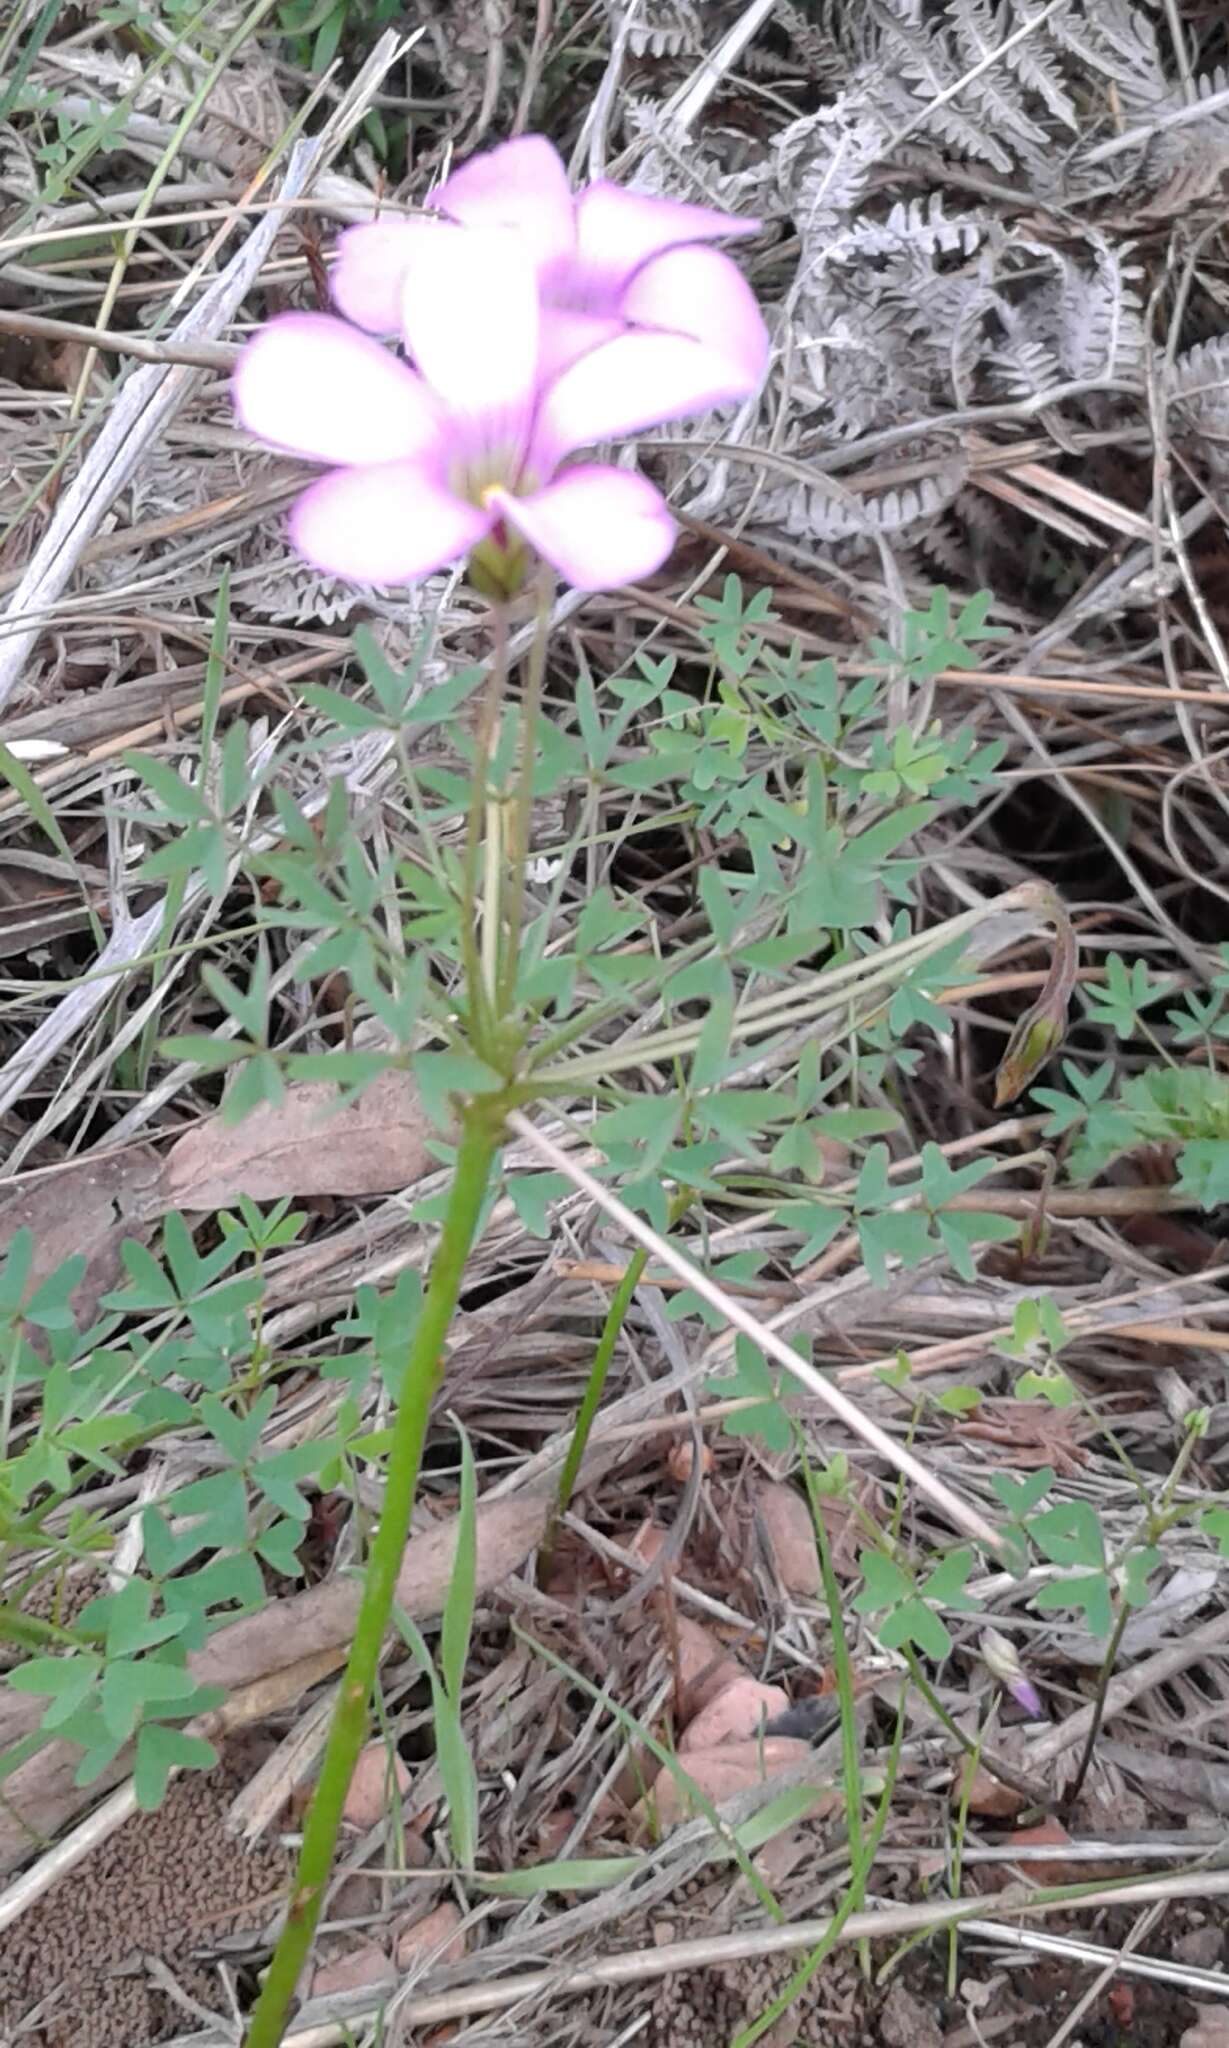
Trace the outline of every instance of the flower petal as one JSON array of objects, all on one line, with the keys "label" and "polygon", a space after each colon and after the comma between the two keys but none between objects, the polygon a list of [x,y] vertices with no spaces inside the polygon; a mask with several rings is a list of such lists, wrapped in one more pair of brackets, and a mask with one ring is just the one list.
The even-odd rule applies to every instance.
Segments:
[{"label": "flower petal", "polygon": [[564,456],[579,448],[627,435],[747,395],[757,382],[731,360],[692,340],[669,334],[630,331],[582,356],[549,387],[542,398],[530,467],[538,474],[549,474]]},{"label": "flower petal", "polygon": [[348,580],[381,585],[407,584],[458,558],[489,531],[494,517],[454,495],[443,484],[431,468],[410,461],[342,469],[320,479],[295,501],[290,514],[290,534],[295,547],[316,566]]},{"label": "flower petal", "polygon": [[711,247],[690,246],[672,249],[651,260],[634,276],[620,304],[624,317],[638,327],[666,330],[696,339],[731,360],[746,376],[751,389],[762,379],[771,349],[768,332],[754,293],[731,260]]},{"label": "flower petal", "polygon": [[659,491],[641,475],[600,465],[583,465],[572,469],[544,489],[521,500],[502,490],[491,493],[491,502],[505,520],[574,587],[584,590],[610,589],[652,573],[668,557],[674,542],[676,526]]},{"label": "flower petal", "polygon": [[575,241],[574,203],[563,162],[552,144],[542,136],[525,136],[514,139],[471,159],[432,194],[431,204],[452,219],[468,227],[509,228],[517,231],[536,270],[542,275],[571,257]]},{"label": "flower petal", "polygon": [[316,460],[347,465],[408,458],[426,452],[440,441],[441,418],[421,379],[374,340],[328,314],[288,313],[268,322],[243,349],[233,374],[233,399],[240,420],[254,435],[283,449]]},{"label": "flower petal", "polygon": [[543,307],[541,314],[541,331],[538,368],[539,382],[544,386],[552,382],[570,365],[592,349],[626,332],[626,324],[621,318]]},{"label": "flower petal", "polygon": [[760,223],[701,206],[629,191],[607,180],[599,180],[581,192],[576,203],[576,257],[573,275],[576,303],[603,310],[622,294],[635,272],[651,258],[669,248],[729,236],[753,235],[759,231]]},{"label": "flower petal", "polygon": [[329,277],[333,300],[343,316],[368,332],[385,336],[400,335],[402,285],[423,229],[430,231],[432,223],[390,218],[344,229],[337,244],[337,260]]},{"label": "flower petal", "polygon": [[[523,450],[536,392],[539,333],[538,289],[534,270],[515,236],[506,230],[457,230],[443,224],[422,238],[411,272],[403,283],[402,324],[406,343],[428,385],[439,395],[467,445],[474,440],[479,447],[498,447],[505,443]],[[488,480],[514,480],[514,472]]]}]

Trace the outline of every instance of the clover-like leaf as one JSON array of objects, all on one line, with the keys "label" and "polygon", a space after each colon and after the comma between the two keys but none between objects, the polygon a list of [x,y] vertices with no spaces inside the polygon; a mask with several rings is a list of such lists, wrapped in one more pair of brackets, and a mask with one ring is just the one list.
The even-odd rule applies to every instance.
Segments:
[{"label": "clover-like leaf", "polygon": [[1100,1639],[1110,1634],[1113,1622],[1113,1604],[1106,1573],[1096,1572],[1061,1579],[1043,1585],[1036,1595],[1034,1605],[1044,1612],[1074,1607],[1082,1612],[1089,1632]]},{"label": "clover-like leaf", "polygon": [[878,1639],[885,1649],[900,1649],[910,1642],[924,1655],[936,1662],[941,1662],[951,1651],[952,1639],[940,1616],[918,1596],[902,1603],[891,1612],[877,1631]]},{"label": "clover-like leaf", "polygon": [[793,1443],[793,1428],[788,1414],[781,1402],[776,1379],[759,1349],[749,1338],[740,1333],[735,1347],[735,1371],[732,1375],[711,1377],[706,1382],[706,1391],[720,1399],[750,1399],[750,1405],[723,1417],[723,1433],[732,1436],[756,1436],[772,1451],[787,1451]]},{"label": "clover-like leaf", "polygon": [[1088,1501],[1072,1501],[1057,1504],[1031,1520],[1028,1525],[1030,1534],[1045,1556],[1055,1563],[1064,1566],[1079,1565],[1098,1568],[1104,1565],[1104,1544],[1100,1520]]},{"label": "clover-like leaf", "polygon": [[872,1614],[894,1606],[913,1594],[912,1583],[905,1572],[879,1550],[869,1549],[861,1552],[858,1560],[864,1583],[850,1604],[857,1613]]}]

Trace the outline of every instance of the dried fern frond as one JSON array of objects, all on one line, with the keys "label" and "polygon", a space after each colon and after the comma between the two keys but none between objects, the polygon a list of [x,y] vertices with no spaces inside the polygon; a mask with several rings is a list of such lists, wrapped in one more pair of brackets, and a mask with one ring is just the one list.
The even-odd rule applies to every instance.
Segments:
[{"label": "dried fern frond", "polygon": [[1035,280],[1023,297],[1012,297],[1010,269],[1001,277],[1000,312],[1004,338],[993,359],[1004,393],[1014,398],[1030,396],[1067,381],[1142,383],[1145,336],[1139,288],[1140,268],[1128,261],[1129,245],[1116,246],[1098,232],[1090,231],[1086,240],[1090,261],[1060,250],[1017,240],[1009,252],[1011,262],[1025,261],[1050,273],[1044,281]]},{"label": "dried fern frond", "polygon": [[843,30],[863,18],[861,9],[847,7],[842,0],[809,0],[805,7],[794,0],[777,0],[771,23],[772,34],[764,41],[754,42],[744,54],[743,66],[749,76],[770,78],[801,74],[813,89],[838,92],[848,74],[850,59]]},{"label": "dried fern frond", "polygon": [[[1156,12],[1132,0],[1068,0],[1044,13],[1032,0],[868,0],[854,9],[835,0],[785,0],[768,33],[772,51],[824,42],[821,107],[784,123],[759,159],[739,157],[728,135],[674,133],[658,108],[636,101],[624,107],[624,124],[644,145],[637,179],[655,189],[755,212],[798,238],[797,266],[778,294],[777,350],[770,394],[779,449],[822,436],[842,444],[986,405],[1034,401],[1071,385],[1092,387],[1085,407],[1100,425],[1124,416],[1143,391],[1148,350],[1139,265],[1124,232],[1157,194],[1208,193],[1229,157],[1229,83],[1212,30],[1190,26],[1191,88]],[[986,537],[986,503],[959,500],[960,479],[926,497],[885,501],[861,527],[820,492],[782,485],[765,490],[761,477],[754,517],[778,513],[789,536],[856,548],[859,535],[905,534],[923,509],[951,505],[941,549],[951,555],[966,510]],[[1229,431],[1218,396],[1187,404],[1175,381],[1176,418],[1215,443]],[[1042,239],[1026,208],[1067,208]],[[954,201],[943,173],[954,161],[965,169]]]},{"label": "dried fern frond", "polygon": [[[702,52],[705,32],[695,0],[642,0],[642,5],[627,26],[627,48],[635,58],[694,58]],[[613,30],[619,30],[627,13],[625,0],[607,0],[607,10]]]},{"label": "dried fern frond", "polygon": [[[1183,111],[1182,124],[1164,128],[1147,144],[1144,160],[1149,190],[1194,167],[1214,165],[1218,176],[1229,162],[1229,69],[1221,66],[1192,79],[1193,98],[1185,105],[1174,93],[1164,111]],[[1154,119],[1158,110],[1149,110]]]},{"label": "dried fern frond", "polygon": [[1166,395],[1171,405],[1174,424],[1181,431],[1192,433],[1204,441],[1229,449],[1229,335],[1215,337],[1189,350],[1175,362],[1166,384]]},{"label": "dried fern frond", "polygon": [[866,218],[856,221],[828,250],[830,262],[864,261],[875,256],[931,258],[943,254],[971,255],[988,234],[988,224],[971,214],[948,218],[941,193],[933,193],[924,198],[915,198],[895,203],[882,221]]},{"label": "dried fern frond", "polygon": [[930,525],[957,497],[968,477],[967,463],[961,455],[951,455],[929,475],[895,489],[864,494],[841,488],[830,479],[817,475],[812,485],[797,480],[768,489],[756,503],[756,519],[793,538],[810,540],[829,545],[851,540],[866,542],[878,535],[904,540]]},{"label": "dried fern frond", "polygon": [[303,560],[292,549],[277,525],[265,525],[258,529],[246,554],[238,586],[244,611],[249,615],[278,623],[300,626],[312,624],[341,625],[366,607],[371,593],[319,570]]},{"label": "dried fern frond", "polygon": [[[1046,131],[1026,112],[1018,86],[1007,66],[987,65],[976,34],[970,30],[966,51],[962,19],[970,14],[968,8],[959,3],[945,19],[920,26],[905,19],[913,11],[906,0],[873,0],[892,40],[891,94],[896,97],[904,85],[901,126],[922,131],[968,161],[982,163],[1004,175],[1013,169],[1021,146],[1042,147]],[[995,36],[993,48],[1006,38]]]},{"label": "dried fern frond", "polygon": [[827,225],[851,221],[870,190],[872,177],[882,159],[888,136],[868,98],[844,95],[834,105],[789,125],[775,140],[776,212],[790,215],[808,236]]},{"label": "dried fern frond", "polygon": [[1088,241],[1092,264],[1066,263],[1060,293],[1057,353],[1072,380],[1101,378],[1131,382],[1140,376],[1146,343],[1140,287],[1141,267],[1129,261],[1130,245],[1112,245],[1104,236],[1090,230]]},{"label": "dried fern frond", "polygon": [[622,127],[638,146],[633,183],[642,191],[703,203],[734,213],[779,220],[785,212],[775,190],[772,156],[743,132],[710,122],[700,140],[680,130],[655,100],[629,93],[621,102]]},{"label": "dried fern frond", "polygon": [[1088,130],[1088,88],[1100,82],[1113,85],[1123,113],[1138,120],[1165,102],[1169,92],[1154,24],[1143,9],[1125,0],[1072,0],[1068,6],[1058,9],[1045,23],[1045,38],[1065,60],[1075,59],[1075,77],[1084,76],[1083,129]]}]

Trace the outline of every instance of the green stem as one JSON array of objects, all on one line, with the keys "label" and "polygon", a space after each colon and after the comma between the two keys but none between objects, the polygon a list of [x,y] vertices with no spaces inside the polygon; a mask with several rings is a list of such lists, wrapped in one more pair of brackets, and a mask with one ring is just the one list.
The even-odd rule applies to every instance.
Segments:
[{"label": "green stem", "polygon": [[368,1729],[370,1703],[404,1553],[432,1404],[439,1382],[445,1341],[461,1289],[466,1263],[501,1140],[503,1104],[485,1096],[466,1105],[450,1197],[420,1316],[414,1330],[392,1433],[383,1506],[366,1565],[362,1597],[351,1650],[333,1714],[321,1769],[307,1817],[286,1921],[249,2024],[245,2048],[277,2048],[323,1905],[350,1780]]},{"label": "green stem", "polygon": [[828,1607],[832,1641],[832,1661],[841,1725],[843,1786],[846,1809],[846,1830],[852,1854],[856,1859],[862,1841],[861,1810],[863,1797],[855,1679],[848,1644],[841,1595],[822,1506],[823,1498],[802,1439],[802,1431],[794,1424],[794,1436],[802,1457],[802,1470],[817,1548],[825,1603]]},{"label": "green stem", "polygon": [[[959,1898],[963,1876],[963,1853],[968,1830],[969,1811],[978,1761],[976,1755],[971,1761],[972,1767],[962,1773],[960,1796],[953,1843],[950,1895]],[[959,1929],[954,1924],[948,1931],[948,1996],[955,1997],[958,1985]]]},{"label": "green stem", "polygon": [[0,1642],[9,1642],[33,1650],[68,1648],[90,1651],[98,1647],[97,1639],[79,1631],[27,1613],[17,1607],[0,1604]]},{"label": "green stem", "polygon": [[[805,1438],[799,1424],[790,1419],[799,1454],[819,1559],[824,1598],[829,1612],[834,1677],[840,1716],[843,1787],[846,1833],[853,1865],[859,1864],[863,1840],[862,1813],[863,1794],[855,1676],[848,1643],[842,1599],[823,1509],[823,1496],[807,1452]],[[864,1941],[858,1944],[864,1977],[870,1980],[870,1945]]]},{"label": "green stem", "polygon": [[508,902],[505,923],[505,947],[499,980],[499,1006],[501,1014],[508,1014],[514,1006],[532,821],[533,782],[537,756],[537,732],[544,687],[554,576],[544,573],[540,580],[534,638],[526,666],[521,723],[521,765],[511,833],[507,850]]},{"label": "green stem", "polygon": [[[1171,1524],[1168,1518],[1172,1514],[1174,1498],[1183,1475],[1206,1429],[1191,1427],[1178,1452],[1170,1474],[1165,1484],[1157,1512],[1151,1519],[1151,1524],[1145,1537],[1145,1542],[1157,1542]],[[1178,1511],[1179,1520],[1188,1511],[1183,1508]]]},{"label": "green stem", "polygon": [[1075,1776],[1064,1797],[1064,1805],[1068,1813],[1072,1810],[1082,1790],[1093,1759],[1104,1715],[1108,1689],[1131,1609],[1124,1598],[1121,1604],[1098,1679],[1091,1722]]},{"label": "green stem", "polygon": [[508,660],[508,624],[506,608],[501,602],[493,605],[493,643],[488,676],[476,730],[474,775],[462,859],[462,896],[461,945],[470,1010],[468,1036],[470,1049],[482,1056],[490,1050],[497,1036],[493,988],[488,988],[475,929],[484,826],[488,814],[490,764],[507,682]]},{"label": "green stem", "polygon": [[958,1726],[929,1683],[911,1646],[906,1644],[901,1648],[912,1680],[931,1711],[974,1765],[983,1765],[990,1775],[1015,1793],[1047,1810],[1038,1786],[1003,1762],[997,1755],[985,1749],[981,1736],[972,1739]]},{"label": "green stem", "polygon": [[544,1575],[551,1560],[560,1520],[570,1500],[595,1418],[601,1403],[609,1368],[624,1321],[649,1257],[648,1250],[641,1248],[634,1253],[612,1299],[596,1350],[559,1479],[556,1503],[545,1530],[540,1548],[539,1573]]},{"label": "green stem", "polygon": [[[647,1247],[635,1250],[612,1298],[593,1359],[589,1375],[559,1479],[556,1503],[543,1537],[539,1555],[539,1575],[544,1575],[551,1558],[560,1520],[570,1501],[601,1401],[614,1351],[629,1309],[650,1256]],[[673,1228],[685,1213],[691,1201],[691,1190],[679,1190],[671,1202],[667,1228]]]}]

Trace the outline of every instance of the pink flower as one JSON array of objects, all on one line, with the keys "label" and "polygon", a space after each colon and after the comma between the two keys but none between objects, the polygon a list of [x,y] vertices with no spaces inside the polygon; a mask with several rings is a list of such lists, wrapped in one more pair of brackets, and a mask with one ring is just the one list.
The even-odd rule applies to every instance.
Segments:
[{"label": "pink flower", "polygon": [[580,589],[609,588],[648,574],[666,558],[673,541],[674,525],[659,492],[642,476],[589,462],[558,471],[579,448],[746,395],[750,379],[729,358],[673,333],[622,331],[556,375],[543,375],[538,272],[520,237],[504,231],[423,223],[401,302],[400,329],[414,369],[350,324],[328,315],[290,312],[271,321],[244,349],[234,374],[234,403],[244,425],[265,442],[334,467],[299,496],[291,511],[291,536],[303,556],[339,577],[384,585],[411,582],[468,553],[473,580],[490,595],[521,587],[531,551]]},{"label": "pink flower", "polygon": [[[760,224],[705,207],[631,192],[603,179],[573,196],[561,158],[546,138],[527,135],[471,159],[433,194],[432,206],[460,227],[512,229],[521,239],[537,271],[543,308],[543,374],[559,370],[596,345],[631,329],[677,334],[741,369],[747,391],[759,384],[767,361],[768,339],[754,295],[731,261],[707,245],[718,238],[756,233]],[[418,252],[431,221],[383,221],[351,228],[342,235],[331,287],[339,310],[368,332],[387,335],[400,328],[403,282],[414,275]]]}]

